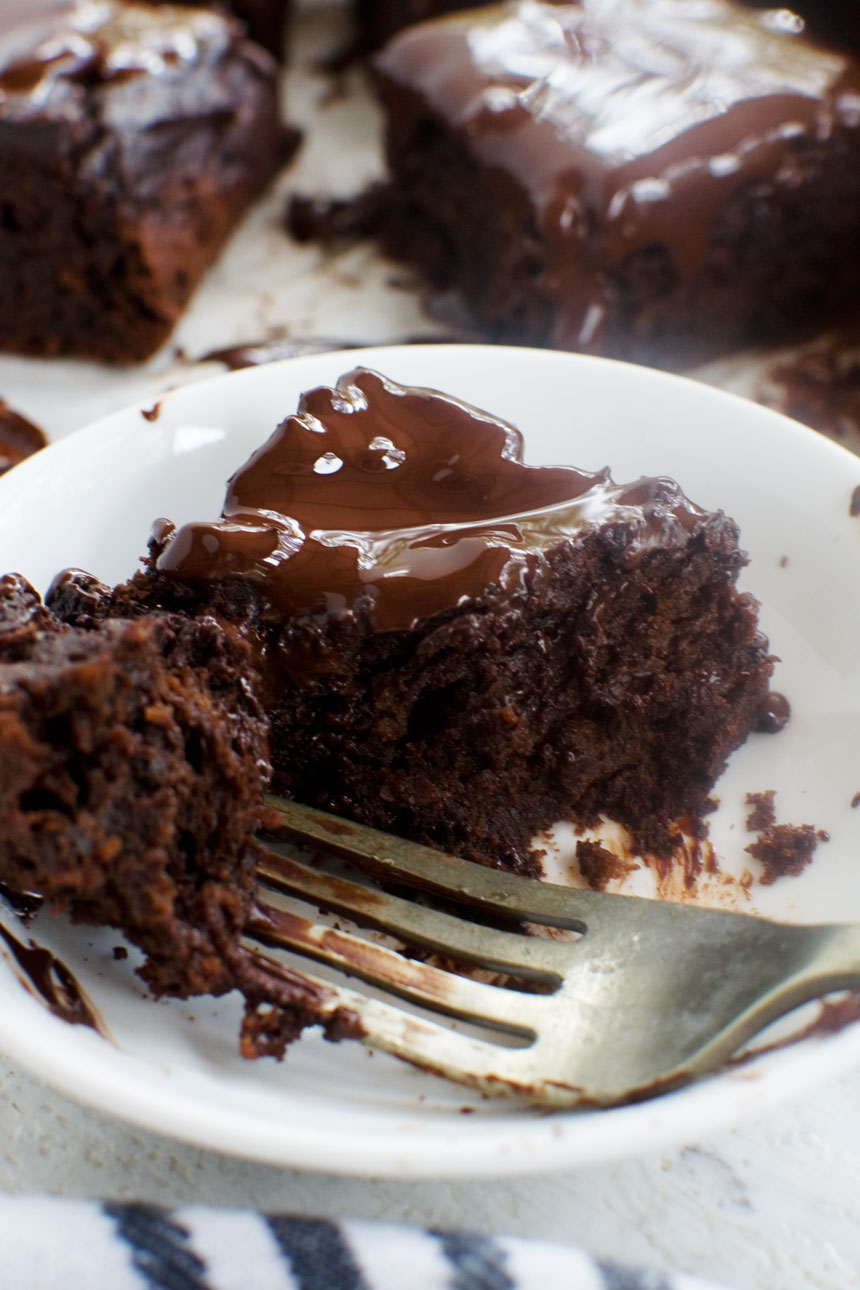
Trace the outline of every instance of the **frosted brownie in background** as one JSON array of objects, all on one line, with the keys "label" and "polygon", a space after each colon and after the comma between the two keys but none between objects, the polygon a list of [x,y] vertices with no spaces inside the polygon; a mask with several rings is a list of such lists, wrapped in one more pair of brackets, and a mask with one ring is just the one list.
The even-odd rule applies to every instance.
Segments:
[{"label": "frosted brownie in background", "polygon": [[380,231],[389,252],[416,267],[437,288],[458,290],[486,338],[610,354],[654,363],[686,365],[720,353],[811,332],[851,304],[860,286],[860,65],[799,35],[788,11],[759,13],[722,0],[688,6],[681,0],[584,0],[578,4],[511,1],[407,28],[386,45],[375,62],[386,117],[387,153],[393,192]]},{"label": "frosted brownie in background", "polygon": [[[159,614],[124,619],[104,613],[93,579],[78,579],[79,615],[74,627],[61,622],[19,575],[0,577],[0,884],[5,895],[31,892],[80,923],[116,927],[146,955],[138,971],[155,996],[219,995],[238,987],[246,1001],[241,1050],[248,1057],[269,1053],[271,1027],[277,1029],[277,1051],[319,1017],[325,993],[301,975],[269,964],[240,941],[256,899],[256,830],[268,771],[266,723],[250,682],[248,652],[240,638],[211,619]],[[348,1019],[329,1007],[324,1023],[331,1038],[349,1032]]]},{"label": "frosted brownie in background", "polygon": [[243,213],[295,145],[280,121],[277,63],[232,19],[206,9],[122,3],[115,0],[92,6],[40,0],[24,9],[3,0],[0,4],[0,349],[34,355],[66,354],[128,364],[146,358],[166,339],[202,275]]},{"label": "frosted brownie in background", "polygon": [[[485,7],[492,0],[353,0],[356,17],[364,44],[370,48],[378,47],[396,32],[419,21],[447,13]],[[784,6],[778,6],[771,0],[740,0],[753,8],[791,10],[814,38],[860,50],[860,14],[855,0],[803,0]],[[680,5],[689,4],[689,0],[675,0]]]}]

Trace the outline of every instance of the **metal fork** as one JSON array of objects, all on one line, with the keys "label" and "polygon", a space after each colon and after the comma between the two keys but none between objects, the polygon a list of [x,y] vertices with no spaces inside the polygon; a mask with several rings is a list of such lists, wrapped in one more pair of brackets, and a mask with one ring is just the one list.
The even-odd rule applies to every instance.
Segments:
[{"label": "metal fork", "polygon": [[[508,926],[487,926],[295,860],[291,846],[269,840],[259,871],[262,884],[391,934],[411,947],[502,975],[504,985],[492,984],[407,956],[403,952],[263,902],[248,931],[260,942],[310,956],[416,1004],[484,1027],[486,1038],[456,1030],[397,1005],[308,974],[325,999],[322,1016],[344,1007],[358,1016],[363,1042],[488,1094],[518,1094],[535,1103],[556,1107],[609,1105],[656,1094],[713,1071],[764,1026],[804,1001],[860,983],[860,927],[852,925],[790,926],[740,914],[562,887],[497,871],[274,797],[279,837],[354,862],[366,873],[434,894]],[[529,935],[522,922],[578,933],[565,941]]]}]

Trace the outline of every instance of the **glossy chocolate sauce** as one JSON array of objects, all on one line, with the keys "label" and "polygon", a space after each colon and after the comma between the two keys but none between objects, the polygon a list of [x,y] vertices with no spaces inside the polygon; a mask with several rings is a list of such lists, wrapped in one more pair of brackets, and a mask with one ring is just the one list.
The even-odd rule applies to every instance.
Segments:
[{"label": "glossy chocolate sauce", "polygon": [[722,0],[588,0],[563,6],[536,0],[512,0],[403,31],[381,52],[376,65],[388,88],[418,95],[486,168],[504,171],[528,194],[547,259],[538,293],[555,303],[557,318],[548,343],[561,348],[598,348],[605,315],[604,274],[636,250],[654,246],[669,248],[675,271],[685,280],[701,271],[714,219],[734,192],[772,180],[791,163],[791,150],[798,142],[827,139],[840,126],[856,128],[860,122],[860,69],[838,53],[814,47],[800,38],[803,23],[787,9],[752,12]]},{"label": "glossy chocolate sauce", "polygon": [[0,936],[7,944],[27,985],[43,1000],[51,1013],[69,1024],[87,1026],[101,1032],[96,1013],[70,969],[48,950],[38,946],[32,940],[26,946],[0,924]]},{"label": "glossy chocolate sauce", "polygon": [[118,0],[41,0],[22,5],[13,0],[0,0],[0,108],[8,100],[18,112],[22,98],[33,98],[40,111],[74,85],[116,81],[145,71],[149,76],[175,72],[178,66],[196,60],[203,44],[227,40],[223,19],[203,10],[182,9],[175,12],[159,5],[125,4]]},{"label": "glossy chocolate sauce", "polygon": [[646,478],[628,486],[615,485],[606,471],[591,475],[569,467],[531,467],[522,463],[522,436],[510,425],[439,392],[401,386],[369,370],[359,369],[341,378],[336,388],[315,388],[301,397],[298,413],[289,417],[231,480],[221,522],[187,524],[176,532],[163,521],[156,526],[157,570],[190,581],[245,577],[258,583],[272,603],[290,615],[348,614],[361,602],[376,630],[410,629],[416,621],[482,595],[492,585],[511,592],[538,576],[539,556],[587,525],[616,521],[623,530],[623,560],[633,564],[650,547],[682,545],[703,515],[670,480]]}]

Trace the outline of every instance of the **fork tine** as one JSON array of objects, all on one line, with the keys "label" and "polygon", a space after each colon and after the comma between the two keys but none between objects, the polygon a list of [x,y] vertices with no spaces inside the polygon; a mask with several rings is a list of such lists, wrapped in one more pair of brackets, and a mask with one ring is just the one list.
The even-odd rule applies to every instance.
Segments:
[{"label": "fork tine", "polygon": [[476,1089],[487,1095],[521,1094],[532,1102],[559,1108],[572,1106],[582,1101],[583,1088],[555,1077],[543,1078],[534,1066],[534,1046],[522,1048],[503,1047],[488,1039],[475,1038],[453,1031],[445,1025],[405,1011],[394,1003],[371,998],[346,986],[342,986],[306,972],[305,977],[320,990],[326,1000],[321,1010],[321,1019],[339,1009],[347,1010],[356,1016],[361,1027],[360,1041],[366,1046],[380,1049],[431,1073],[443,1076]]},{"label": "fork tine", "polygon": [[400,937],[411,945],[417,945],[500,972],[514,973],[523,979],[557,984],[568,963],[566,947],[554,942],[513,932],[481,927],[450,914],[435,910],[340,877],[320,872],[281,852],[274,844],[264,851],[256,867],[261,881],[280,891],[300,896],[325,908],[348,914],[361,922]]},{"label": "fork tine", "polygon": [[535,1036],[533,1023],[540,1012],[541,996],[528,995],[465,978],[439,968],[407,959],[400,953],[341,930],[310,921],[289,911],[265,905],[258,905],[246,928],[246,934],[268,946],[289,949],[317,959],[370,983],[392,991],[406,999],[452,1016],[480,1021],[484,1024],[533,1040]]},{"label": "fork tine", "polygon": [[266,801],[279,817],[278,831],[302,846],[319,846],[322,850],[388,876],[407,877],[414,886],[464,902],[478,905],[522,919],[582,932],[607,897],[604,893],[570,889],[495,870],[285,799],[269,796]]}]

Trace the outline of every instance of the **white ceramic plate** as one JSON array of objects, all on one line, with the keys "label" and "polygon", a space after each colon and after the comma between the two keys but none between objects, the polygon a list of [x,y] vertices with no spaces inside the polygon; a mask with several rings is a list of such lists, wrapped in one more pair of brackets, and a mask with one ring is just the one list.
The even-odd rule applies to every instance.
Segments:
[{"label": "white ceramic plate", "polygon": [[[701,505],[734,514],[752,559],[743,581],[763,602],[762,621],[780,661],[775,685],[791,697],[794,719],[780,736],[754,735],[735,757],[717,789],[722,805],[712,822],[712,838],[728,878],[745,867],[744,793],[776,788],[779,820],[825,828],[831,835],[802,876],[754,887],[745,907],[788,919],[860,919],[860,810],[850,807],[860,785],[860,522],[849,515],[850,494],[860,482],[860,460],[777,414],[702,385],[636,367],[558,353],[489,347],[425,346],[326,354],[243,371],[165,395],[153,420],[137,407],[111,416],[34,457],[0,481],[0,569],[21,571],[43,590],[59,568],[76,564],[111,582],[130,575],[156,515],[182,521],[218,515],[226,478],[294,407],[301,392],[364,362],[399,381],[440,388],[514,421],[525,433],[528,461],[598,468],[608,463],[619,481],[645,474],[672,474]],[[860,1061],[860,1025],[849,1026],[836,1036],[792,1044],[687,1089],[630,1108],[548,1115],[505,1100],[485,1101],[356,1044],[328,1045],[312,1033],[292,1048],[285,1063],[241,1061],[235,1049],[240,1007],[237,999],[157,1003],[146,997],[128,962],[113,960],[117,934],[76,928],[43,914],[25,935],[10,913],[1,911],[8,927],[49,947],[72,969],[103,1017],[108,1037],[58,1021],[22,986],[7,954],[0,963],[0,1046],[12,1059],[81,1101],[182,1140],[263,1161],[353,1174],[407,1176],[498,1176],[594,1162],[659,1146],[753,1114]],[[741,887],[728,880],[724,890],[745,901]]]}]

